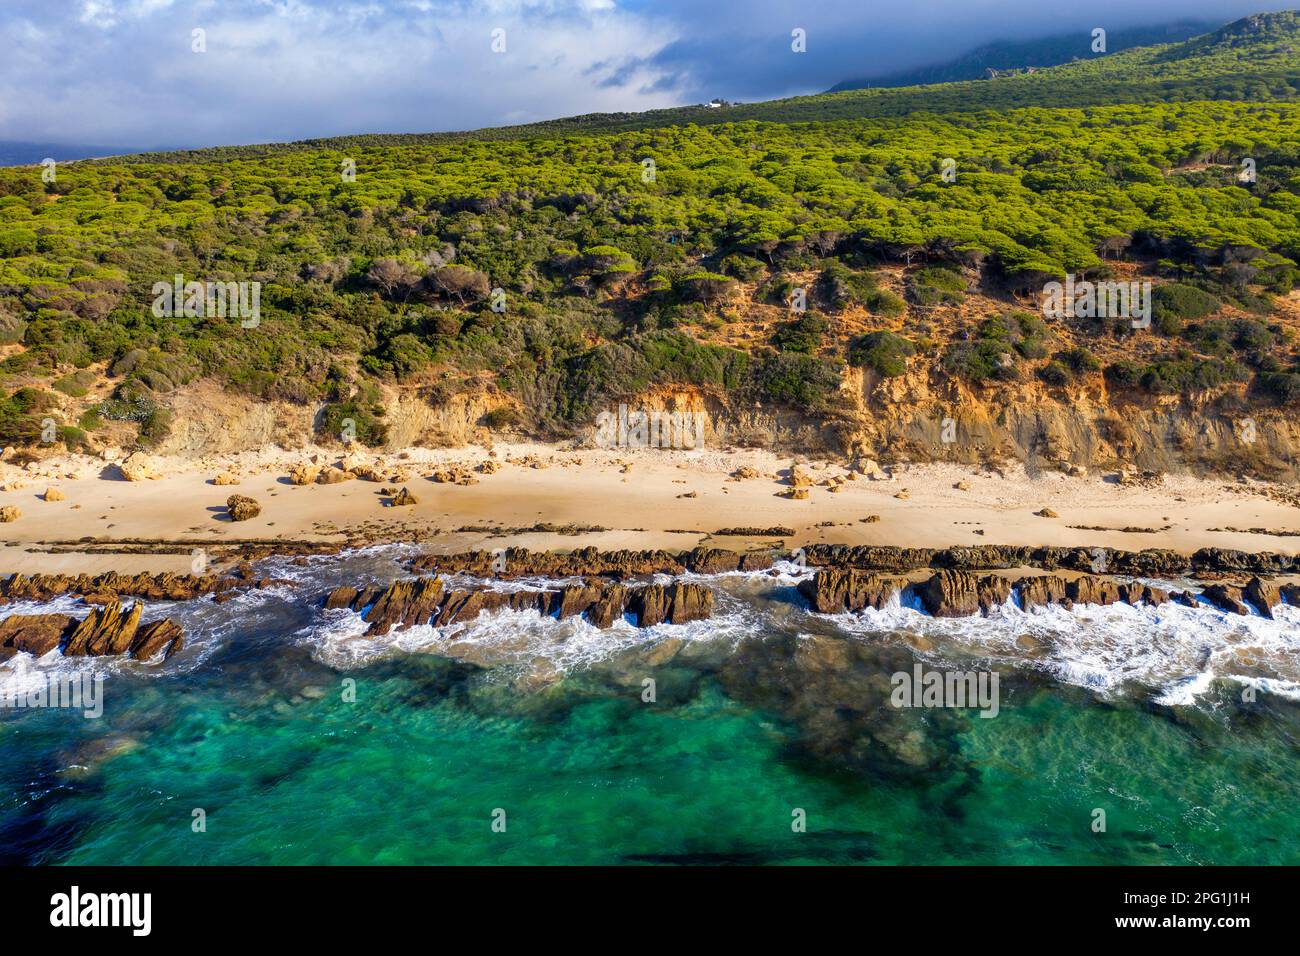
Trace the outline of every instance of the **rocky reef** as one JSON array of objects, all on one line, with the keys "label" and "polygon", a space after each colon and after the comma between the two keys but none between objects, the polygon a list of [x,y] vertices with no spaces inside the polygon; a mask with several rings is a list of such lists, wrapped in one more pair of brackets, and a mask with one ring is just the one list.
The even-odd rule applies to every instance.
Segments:
[{"label": "rocky reef", "polygon": [[387,586],[359,589],[341,586],[324,598],[324,608],[347,608],[359,612],[369,624],[367,635],[383,635],[395,627],[422,625],[442,626],[472,620],[483,612],[500,609],[531,610],[562,619],[581,615],[597,626],[606,629],[625,614],[633,615],[638,626],[647,627],[662,623],[681,624],[710,617],[713,607],[713,593],[706,587],[694,583],[650,584],[634,587],[597,581],[563,587],[557,590],[504,592],[484,589],[448,589],[439,577],[400,580]]},{"label": "rocky reef", "polygon": [[1182,577],[1212,578],[1224,575],[1257,575],[1300,574],[1300,555],[1204,548],[1189,555],[1166,549],[1149,549],[1135,552],[1103,547],[1031,547],[995,545],[916,548],[814,544],[798,551],[764,550],[743,553],[703,547],[681,552],[658,550],[600,550],[590,547],[567,552],[536,552],[521,548],[448,554],[426,554],[411,562],[414,572],[462,573],[504,579],[532,576],[599,576],[617,579],[654,574],[701,574],[766,570],[780,559],[797,560],[814,567],[849,568],[889,574],[901,574],[922,569],[977,571],[1024,569],[1171,578]]},{"label": "rocky reef", "polygon": [[1223,574],[1249,574],[1266,575],[1300,573],[1300,555],[1288,555],[1271,552],[1249,552],[1218,548],[1203,548],[1189,555],[1166,549],[1150,549],[1136,552],[1100,547],[958,546],[938,549],[814,544],[805,549],[807,564],[822,567],[838,567],[897,573],[926,568],[973,571],[1028,568],[1157,577],[1205,577]]},{"label": "rocky reef", "polygon": [[97,575],[39,574],[32,575],[14,574],[0,582],[0,605],[17,601],[47,601],[60,596],[81,597],[86,603],[105,605],[114,603],[124,597],[174,601],[191,599],[208,594],[215,594],[218,600],[227,599],[242,590],[270,586],[272,579],[258,577],[246,566],[238,575],[180,575],[168,572],[155,574],[143,573],[131,575],[109,572]]},{"label": "rocky reef", "polygon": [[0,621],[0,660],[5,660],[19,652],[26,652],[38,657],[57,649],[68,657],[126,655],[141,660],[151,660],[161,652],[165,660],[184,646],[182,628],[169,618],[141,625],[143,605],[138,602],[125,612],[119,602],[113,602],[81,619],[59,614],[33,615],[14,615]]},{"label": "rocky reef", "polygon": [[[798,590],[815,612],[831,614],[881,608],[896,595],[914,594],[933,617],[957,617],[989,612],[1015,595],[1023,610],[1054,604],[1070,609],[1076,604],[1112,605],[1116,603],[1159,606],[1172,600],[1192,607],[1199,602],[1191,592],[1173,591],[1135,581],[1121,581],[1105,576],[1087,574],[1068,579],[1055,575],[1032,575],[1013,580],[1008,576],[942,569],[918,583],[852,568],[823,569],[799,583]],[[1242,586],[1215,583],[1204,589],[1201,596],[1217,608],[1239,614],[1250,614],[1252,607],[1271,619],[1275,608],[1284,600],[1288,603],[1300,604],[1300,585],[1275,586],[1256,576]]]},{"label": "rocky reef", "polygon": [[567,552],[536,552],[523,548],[510,548],[495,552],[477,551],[447,555],[435,554],[423,555],[412,562],[411,569],[416,572],[464,573],[477,576],[506,579],[537,576],[566,577],[570,576],[624,578],[656,574],[712,574],[733,571],[756,571],[770,569],[778,555],[770,551],[741,553],[722,549],[698,548],[683,552],[656,550],[626,550],[604,551],[589,547]]}]

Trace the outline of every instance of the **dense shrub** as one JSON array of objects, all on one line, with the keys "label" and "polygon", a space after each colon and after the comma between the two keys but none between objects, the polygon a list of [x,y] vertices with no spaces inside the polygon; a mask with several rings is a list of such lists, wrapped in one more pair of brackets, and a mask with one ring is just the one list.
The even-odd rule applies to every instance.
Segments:
[{"label": "dense shrub", "polygon": [[1187,321],[1200,319],[1218,310],[1222,304],[1212,295],[1194,286],[1173,282],[1156,286],[1152,292],[1152,316],[1155,327],[1165,335],[1177,335]]},{"label": "dense shrub", "polygon": [[893,332],[885,331],[875,331],[867,334],[853,341],[849,348],[848,360],[852,365],[870,367],[883,377],[893,377],[905,374],[907,367],[907,358],[916,353],[916,347],[910,340]]},{"label": "dense shrub", "polygon": [[907,287],[910,299],[919,306],[929,307],[941,304],[959,304],[963,299],[967,286],[965,278],[956,270],[942,266],[928,266],[917,271],[908,278]]},{"label": "dense shrub", "polygon": [[806,354],[815,354],[819,349],[828,326],[825,318],[815,313],[808,313],[781,325],[772,337],[772,344],[781,352],[796,352]]},{"label": "dense shrub", "polygon": [[761,400],[811,413],[824,412],[834,404],[840,383],[840,373],[834,364],[810,356],[794,353],[779,353],[760,362],[756,367],[753,386]]}]

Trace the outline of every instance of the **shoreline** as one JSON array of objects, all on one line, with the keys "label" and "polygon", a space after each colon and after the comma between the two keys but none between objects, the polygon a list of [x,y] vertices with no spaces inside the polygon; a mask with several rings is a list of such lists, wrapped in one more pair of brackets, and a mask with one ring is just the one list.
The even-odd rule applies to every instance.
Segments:
[{"label": "shoreline", "polygon": [[[414,543],[435,554],[522,546],[536,551],[646,549],[682,551],[702,546],[732,550],[841,544],[933,548],[991,546],[1108,548],[1129,551],[1162,548],[1187,554],[1206,548],[1300,554],[1300,504],[1291,486],[1251,480],[1233,482],[1175,474],[1121,483],[1113,473],[1073,477],[1054,472],[1030,477],[1019,463],[999,470],[943,463],[862,471],[825,459],[799,459],[808,498],[791,499],[791,458],[759,450],[595,450],[529,443],[353,456],[387,475],[405,472],[402,483],[349,479],[330,484],[294,485],[288,471],[316,457],[318,466],[336,469],[340,451],[270,449],[199,460],[152,459],[159,478],[127,482],[115,465],[96,459],[48,460],[29,470],[0,465],[0,507],[15,506],[22,516],[0,526],[0,573],[189,572],[195,548],[216,563],[243,550],[295,554],[387,543]],[[232,493],[256,498],[262,512],[250,520],[231,522],[224,503]],[[417,503],[395,507],[381,490],[406,487]],[[724,529],[777,529],[779,535],[716,534]],[[211,483],[222,472],[239,479],[229,486]],[[62,493],[63,500],[43,501],[47,487]],[[453,480],[437,482],[429,476],[439,469]]]}]

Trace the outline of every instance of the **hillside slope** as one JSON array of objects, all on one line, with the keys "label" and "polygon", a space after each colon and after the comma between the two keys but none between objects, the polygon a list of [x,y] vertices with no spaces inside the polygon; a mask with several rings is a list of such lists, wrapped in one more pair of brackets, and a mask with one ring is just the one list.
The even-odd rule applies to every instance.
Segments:
[{"label": "hillside slope", "polygon": [[[125,443],[199,454],[207,447],[272,441],[458,442],[482,428],[548,439],[586,436],[597,415],[628,401],[704,403],[726,440],[897,457],[1036,456],[1059,466],[1131,459],[1156,467],[1226,467],[1295,475],[1294,409],[1300,397],[1295,290],[1300,274],[1300,18],[1290,13],[1252,17],[1192,40],[992,81],[893,91],[862,91],[711,111],[710,125],[658,125],[689,110],[445,137],[376,137],[65,164],[51,183],[32,168],[0,171],[0,442],[31,454]],[[1044,316],[1046,283],[1066,277],[1151,284],[1150,315]],[[179,281],[258,295],[253,317],[158,296]],[[945,417],[962,423],[958,443],[933,440]]]}]

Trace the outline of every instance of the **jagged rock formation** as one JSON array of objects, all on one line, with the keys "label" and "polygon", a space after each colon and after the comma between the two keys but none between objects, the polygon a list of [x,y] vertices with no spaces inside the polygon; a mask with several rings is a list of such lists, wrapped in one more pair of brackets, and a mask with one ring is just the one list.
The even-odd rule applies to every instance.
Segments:
[{"label": "jagged rock formation", "polygon": [[95,610],[82,620],[64,615],[15,615],[0,621],[0,661],[20,652],[41,656],[61,647],[63,656],[103,656],[127,654],[139,660],[150,660],[160,653],[167,659],[184,645],[183,631],[173,620],[165,619],[141,626],[140,621],[144,606],[138,602],[124,613],[121,603],[116,602]]},{"label": "jagged rock formation", "polygon": [[1022,608],[1028,610],[1033,608],[1056,604],[1069,608],[1073,606],[1073,602],[1067,595],[1067,581],[1053,574],[1026,578],[1019,582],[1017,588]]},{"label": "jagged rock formation", "polygon": [[1247,552],[1217,548],[1203,548],[1188,556],[1168,549],[1151,549],[1135,552],[1109,548],[990,546],[958,546],[938,549],[814,544],[805,548],[806,560],[812,565],[897,573],[926,568],[972,571],[1029,568],[1158,577],[1198,576],[1227,573],[1275,574],[1300,573],[1300,557],[1270,552]]},{"label": "jagged rock formation", "polygon": [[[1100,604],[1161,605],[1175,599],[1189,605],[1197,602],[1187,593],[1172,594],[1161,588],[1137,582],[1123,582],[1108,577],[1084,575],[1068,580],[1055,575],[1027,576],[1015,581],[998,574],[981,575],[944,569],[919,582],[910,584],[905,578],[892,578],[854,569],[826,569],[801,582],[798,589],[817,613],[857,612],[869,607],[879,610],[896,595],[906,591],[916,596],[933,617],[956,617],[985,613],[1007,602],[1014,593],[1025,610],[1056,604],[1069,609],[1076,604]],[[1225,594],[1245,592],[1275,597],[1274,607],[1285,593],[1300,599],[1300,585],[1274,588],[1257,579],[1245,588],[1226,587]],[[1212,587],[1204,593],[1210,599]]]},{"label": "jagged rock formation", "polygon": [[1225,584],[1215,584],[1203,589],[1202,596],[1217,608],[1237,614],[1245,615],[1249,613],[1249,609],[1244,602],[1244,589],[1237,586]]},{"label": "jagged rock formation", "polygon": [[846,611],[859,611],[869,607],[879,610],[906,584],[905,580],[885,577],[852,569],[833,569],[819,572],[813,577],[800,582],[797,588],[817,612],[830,614]]},{"label": "jagged rock formation", "polygon": [[914,589],[930,613],[936,616],[964,616],[982,611],[986,612],[1006,601],[1010,594],[1010,582],[1005,578],[992,575],[980,577],[970,573],[944,570],[934,575],[922,585]]},{"label": "jagged rock formation", "polygon": [[39,657],[58,647],[64,634],[74,623],[74,619],[65,615],[50,614],[46,615],[15,615],[0,621],[0,660],[6,659],[17,652],[25,652]]},{"label": "jagged rock formation", "polygon": [[554,591],[519,591],[511,593],[481,589],[447,589],[439,577],[397,581],[388,586],[359,589],[344,586],[329,593],[322,603],[326,609],[345,607],[360,613],[370,625],[367,634],[382,635],[394,628],[426,624],[442,626],[471,620],[486,611],[502,609],[533,610],[562,619],[583,614],[598,627],[607,628],[627,612],[635,616],[639,627],[647,627],[662,623],[681,624],[711,616],[714,596],[708,588],[694,583],[653,584],[635,587],[595,582],[567,586]]},{"label": "jagged rock formation", "polygon": [[416,559],[410,567],[417,572],[465,573],[483,577],[512,578],[524,576],[567,577],[571,576],[624,578],[659,573],[677,575],[688,572],[704,574],[765,570],[772,567],[775,556],[769,552],[741,553],[709,548],[698,548],[688,552],[676,553],[659,550],[624,550],[603,552],[593,548],[580,549],[569,553],[535,552],[520,548],[511,548],[499,553],[479,551],[449,555],[426,555]]},{"label": "jagged rock formation", "polygon": [[1238,614],[1249,614],[1251,606],[1258,610],[1262,616],[1272,619],[1274,610],[1284,599],[1291,604],[1300,603],[1300,586],[1294,585],[1277,586],[1254,576],[1243,586],[1224,583],[1214,584],[1205,588],[1201,596],[1219,609]]},{"label": "jagged rock formation", "polygon": [[89,604],[110,604],[122,597],[135,597],[153,600],[187,600],[210,593],[222,598],[242,589],[266,587],[273,583],[269,578],[255,578],[249,573],[238,576],[198,575],[179,575],[172,573],[122,575],[115,571],[96,575],[40,574],[32,575],[14,574],[0,583],[0,604],[23,600],[44,601],[63,595],[79,596]]}]

